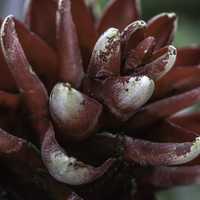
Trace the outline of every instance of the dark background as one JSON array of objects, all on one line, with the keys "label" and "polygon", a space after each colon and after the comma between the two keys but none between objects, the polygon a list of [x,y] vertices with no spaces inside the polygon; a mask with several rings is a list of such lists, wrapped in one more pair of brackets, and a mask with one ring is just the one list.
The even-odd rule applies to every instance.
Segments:
[{"label": "dark background", "polygon": [[[193,44],[200,44],[200,0],[141,0],[142,6],[143,19],[147,20],[153,16],[159,13],[164,12],[176,12],[179,18],[179,24],[175,40],[175,46],[185,46]],[[200,186],[186,186],[184,187],[179,187],[162,192],[157,194],[157,199],[160,200],[200,200]],[[25,0],[0,0],[0,16],[2,17],[11,14],[15,15],[18,19],[23,19],[25,5],[24,4]],[[97,2],[96,6],[98,11],[98,12],[105,6],[108,0],[92,0]]]}]

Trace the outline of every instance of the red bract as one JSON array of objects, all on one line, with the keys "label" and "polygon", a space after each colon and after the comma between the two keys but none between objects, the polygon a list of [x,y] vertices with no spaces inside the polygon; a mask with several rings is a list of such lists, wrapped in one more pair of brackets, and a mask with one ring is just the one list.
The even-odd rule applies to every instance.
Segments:
[{"label": "red bract", "polygon": [[[199,183],[199,172],[198,168],[200,149],[199,135],[200,129],[198,112],[190,113],[182,110],[199,102],[200,96],[199,65],[200,61],[198,57],[200,51],[198,47],[178,49],[171,45],[177,25],[176,15],[172,13],[163,13],[153,18],[147,23],[140,19],[139,1],[133,0],[116,0],[110,1],[101,18],[97,19],[90,11],[83,0],[52,0],[48,1],[30,0],[28,4],[25,23],[27,27],[12,16],[7,17],[2,21],[0,38],[1,42],[0,63],[1,61],[0,89],[0,161],[6,170],[5,176],[9,179],[13,173],[13,183],[2,183],[14,188],[17,183],[22,185],[28,184],[27,191],[34,194],[30,199],[40,198],[43,194],[45,199],[96,199],[136,199],[153,198],[156,190],[177,185]],[[17,187],[17,191],[23,198],[27,198],[27,193]],[[29,145],[28,141],[37,146]],[[3,129],[13,134],[6,133]]]}]

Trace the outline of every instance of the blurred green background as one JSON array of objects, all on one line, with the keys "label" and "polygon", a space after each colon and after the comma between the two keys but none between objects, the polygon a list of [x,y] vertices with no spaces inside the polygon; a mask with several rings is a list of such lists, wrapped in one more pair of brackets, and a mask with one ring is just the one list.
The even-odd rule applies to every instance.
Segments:
[{"label": "blurred green background", "polygon": [[[194,44],[200,44],[200,0],[141,0],[142,8],[143,19],[148,20],[153,16],[159,13],[164,12],[176,12],[178,16],[179,22],[176,36],[174,44],[179,47]],[[157,200],[200,200],[200,186],[185,186],[183,187],[179,187],[157,193]],[[25,0],[0,0],[0,16],[5,16],[9,14],[13,14],[22,20],[23,16],[24,4]],[[93,1],[97,2],[96,6],[98,13],[105,6],[108,0],[86,0],[89,1]]]}]

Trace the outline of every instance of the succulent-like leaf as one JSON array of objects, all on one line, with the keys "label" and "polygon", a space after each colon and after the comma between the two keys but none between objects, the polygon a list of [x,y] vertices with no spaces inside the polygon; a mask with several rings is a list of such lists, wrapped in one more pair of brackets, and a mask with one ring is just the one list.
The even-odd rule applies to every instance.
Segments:
[{"label": "succulent-like leaf", "polygon": [[76,88],[80,87],[84,74],[83,69],[81,56],[75,25],[74,25],[71,13],[71,4],[70,0],[59,0],[59,4],[57,14],[57,44],[59,63],[59,81],[65,82],[69,82],[72,86]]},{"label": "succulent-like leaf", "polygon": [[194,166],[189,166],[169,167],[163,167],[165,166],[158,167],[154,169],[148,173],[145,173],[145,176],[141,182],[151,185],[158,188],[167,188],[171,187],[184,185],[199,184],[200,182],[200,166],[198,165]]},{"label": "succulent-like leaf", "polygon": [[28,3],[26,11],[26,23],[30,30],[37,34],[44,40],[52,47],[56,48],[56,16],[57,4],[58,0],[29,0]]},{"label": "succulent-like leaf", "polygon": [[169,96],[171,96],[185,92],[197,87],[200,86],[200,82],[199,78],[200,74],[200,68],[198,65],[196,66],[179,67],[177,66],[172,68],[172,70],[162,78],[156,82],[156,87],[153,99],[157,99]]},{"label": "succulent-like leaf", "polygon": [[49,102],[51,115],[54,120],[56,124],[62,131],[64,136],[74,139],[79,139],[77,140],[83,139],[87,137],[92,133],[93,133],[98,124],[98,121],[102,111],[102,107],[101,104],[78,91],[74,89],[67,83],[57,83],[51,93],[50,101]]},{"label": "succulent-like leaf", "polygon": [[30,111],[30,115],[32,119],[32,124],[38,134],[38,138],[43,137],[43,135],[49,125],[46,119],[48,119],[48,111],[47,106],[48,100],[47,93],[43,85],[37,76],[33,71],[27,59],[20,43],[16,32],[14,19],[13,16],[8,16],[4,21],[1,28],[1,46],[9,69],[13,77],[20,92],[24,97],[27,109]]},{"label": "succulent-like leaf", "polygon": [[0,107],[2,108],[6,108],[10,109],[15,110],[19,107],[20,101],[21,99],[19,95],[17,95],[10,93],[2,91],[0,91]]},{"label": "succulent-like leaf", "polygon": [[[94,22],[93,17],[90,12],[85,3],[84,0],[73,0],[71,1],[72,5],[72,10],[73,20],[76,26],[78,37],[82,55],[84,66],[85,69],[87,69],[89,63],[89,59],[92,53],[92,50],[95,44],[97,37],[97,31],[96,31]],[[88,31],[83,31],[86,30]]]},{"label": "succulent-like leaf", "polygon": [[129,52],[126,59],[124,69],[125,73],[128,72],[132,72],[135,68],[140,66],[146,63],[147,61],[152,55],[155,45],[155,38],[153,37],[147,37],[137,45],[137,47]]},{"label": "succulent-like leaf", "polygon": [[28,30],[21,22],[15,19],[14,18],[16,29],[16,31],[20,42],[23,48],[28,60],[33,67],[34,71],[41,77],[48,88],[51,88],[53,83],[55,83],[56,79],[56,75],[57,59],[56,54],[52,48],[51,48],[42,40],[36,35]]},{"label": "succulent-like leaf", "polygon": [[162,13],[154,17],[148,22],[146,34],[150,36],[152,36],[156,38],[156,49],[158,49],[164,46],[168,45],[172,42],[175,32],[176,32],[177,22],[176,14],[174,13]]},{"label": "succulent-like leaf", "polygon": [[[4,21],[1,30],[1,46],[2,46],[4,55],[8,64],[10,70],[23,97],[27,109],[31,118],[31,124],[34,129],[41,146],[42,152],[42,157],[46,166],[49,170],[53,177],[62,182],[70,184],[82,184],[87,183],[93,181],[103,175],[113,163],[112,159],[107,161],[101,166],[99,168],[95,168],[91,166],[86,165],[81,162],[77,162],[75,158],[72,159],[74,163],[71,163],[71,160],[59,145],[55,139],[55,134],[49,119],[48,111],[48,107],[47,100],[48,102],[47,92],[35,73],[32,70],[26,58],[22,48],[17,37],[15,29],[15,24],[12,16],[8,16]],[[80,165],[80,169],[76,167]],[[83,174],[79,174],[83,172]]]},{"label": "succulent-like leaf", "polygon": [[177,57],[175,66],[189,66],[196,65],[200,64],[200,47],[190,46],[192,47],[179,48],[177,52]]},{"label": "succulent-like leaf", "polygon": [[154,89],[154,83],[151,79],[146,76],[137,76],[133,77],[129,76],[125,76],[123,77],[112,77],[107,79],[103,81],[91,81],[88,85],[88,89],[87,93],[88,93],[99,100],[108,107],[111,112],[118,118],[123,121],[125,121],[129,119],[137,110],[139,108],[146,103],[153,93]]},{"label": "succulent-like leaf", "polygon": [[119,30],[114,28],[110,28],[105,32],[103,34],[98,40],[95,46],[91,57],[89,66],[88,70],[88,74],[90,77],[97,78],[103,78],[115,75],[119,75],[120,74],[121,56],[121,45],[120,34]]},{"label": "succulent-like leaf", "polygon": [[51,175],[59,181],[71,185],[80,185],[88,183],[93,181],[100,177],[110,168],[114,161],[114,159],[109,159],[103,163],[100,167],[94,167],[77,160],[76,158],[68,156],[64,150],[60,147],[55,139],[55,136],[52,128],[50,127],[46,134],[46,136],[42,145],[42,155],[44,162],[46,165]]},{"label": "succulent-like leaf", "polygon": [[138,44],[145,39],[146,22],[145,24],[145,22],[141,20],[138,20],[131,23],[127,26],[124,29],[121,34],[122,56],[123,58],[132,50],[137,47]]},{"label": "succulent-like leaf", "polygon": [[127,122],[127,126],[130,128],[138,128],[147,127],[159,121],[172,115],[181,110],[194,104],[199,102],[200,100],[200,87],[197,88],[184,93],[167,98],[157,101],[145,106],[136,113],[134,117]]},{"label": "succulent-like leaf", "polygon": [[117,0],[111,0],[107,7],[106,8],[101,19],[98,24],[98,28],[97,29],[99,34],[103,33],[106,30],[110,27],[118,28],[121,31],[129,24],[134,21],[138,20],[140,17],[140,2],[137,0],[123,0],[125,1]]},{"label": "succulent-like leaf", "polygon": [[[54,180],[47,174],[46,170],[43,165],[42,161],[36,151],[31,144],[24,140],[15,136],[9,134],[1,129],[0,130],[0,159],[12,173],[14,173],[18,179],[19,183],[21,181],[27,184],[31,184],[37,188],[46,192],[50,196],[55,197],[61,200],[67,199],[70,200],[74,199],[81,200],[81,198],[65,186],[60,184]],[[45,175],[41,176],[41,170]]]},{"label": "succulent-like leaf", "polygon": [[137,139],[133,139],[129,137],[125,137],[125,141],[124,154],[126,160],[138,163],[141,165],[178,165],[186,163],[194,159],[199,156],[200,152],[200,138],[195,138],[197,139],[193,142],[177,143],[155,143],[143,140]]},{"label": "succulent-like leaf", "polygon": [[145,65],[135,69],[133,74],[138,75],[145,75],[153,79],[153,80],[157,80],[161,78],[167,73],[169,72],[174,65],[176,60],[176,48],[170,45],[170,46],[160,49],[159,51],[155,52],[151,58],[151,61]]}]

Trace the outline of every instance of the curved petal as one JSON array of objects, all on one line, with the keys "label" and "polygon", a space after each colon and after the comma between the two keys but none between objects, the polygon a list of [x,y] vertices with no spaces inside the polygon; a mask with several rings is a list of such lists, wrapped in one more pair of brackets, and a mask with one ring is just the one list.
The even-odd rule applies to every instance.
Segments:
[{"label": "curved petal", "polygon": [[89,66],[88,70],[88,74],[90,77],[97,78],[104,78],[109,76],[118,75],[120,74],[120,69],[121,61],[120,56],[121,58],[121,45],[120,34],[119,30],[114,28],[110,28],[105,32],[103,34],[98,40],[95,46],[91,57]]},{"label": "curved petal", "polygon": [[198,112],[194,112],[196,113],[190,113],[182,114],[169,118],[170,122],[174,123],[186,129],[194,132],[200,135],[200,113]]},{"label": "curved petal", "polygon": [[140,4],[139,0],[123,0],[125,1],[117,0],[112,0],[105,10],[101,19],[98,24],[97,29],[99,34],[103,33],[105,30],[111,27],[117,28],[121,31],[130,23],[139,19],[140,17]]},{"label": "curved petal", "polygon": [[3,91],[0,91],[0,107],[12,109],[12,110],[16,110],[19,106],[20,102],[21,99],[19,95],[17,95]]},{"label": "curved petal", "polygon": [[133,74],[136,75],[145,75],[153,79],[153,80],[157,80],[161,78],[167,73],[169,72],[174,65],[176,60],[176,48],[170,45],[171,46],[165,47],[163,48],[158,51],[152,55],[151,60],[150,62],[143,66],[139,67],[135,69]]},{"label": "curved petal", "polygon": [[52,47],[55,48],[56,46],[56,16],[57,4],[58,0],[29,0],[27,5],[26,16],[26,23],[30,30],[37,34],[38,35],[44,40]]},{"label": "curved petal", "polygon": [[56,75],[57,59],[56,54],[53,49],[52,49],[43,41],[36,35],[28,30],[21,22],[15,19],[14,19],[16,31],[20,42],[23,48],[28,60],[33,67],[33,68],[36,72],[43,80],[50,89],[54,83],[56,79]]},{"label": "curved petal", "polygon": [[[89,60],[92,53],[92,50],[95,44],[97,37],[97,32],[93,21],[93,17],[90,12],[85,3],[84,0],[75,0],[71,1],[72,5],[72,13],[74,22],[76,26],[78,37],[82,55],[84,66],[86,70],[88,65],[89,64]],[[88,30],[86,31],[83,30]]]},{"label": "curved petal", "polygon": [[86,164],[80,161],[79,161],[73,157],[68,156],[64,150],[60,147],[55,139],[54,131],[53,131],[52,127],[50,127],[46,134],[46,136],[42,145],[42,158],[50,173],[55,179],[61,182],[66,183],[70,185],[80,185],[88,183],[93,181],[100,177],[110,168],[114,161],[114,159],[109,159],[102,164],[101,166],[95,168],[95,167]]},{"label": "curved petal", "polygon": [[69,84],[65,83],[57,83],[54,87],[51,93],[49,102],[50,110],[51,115],[55,123],[60,129],[63,133],[63,135],[70,138],[79,140],[84,139],[92,134],[97,127],[102,110],[101,104],[91,98],[72,88]]},{"label": "curved petal", "polygon": [[109,78],[104,81],[89,81],[87,86],[86,87],[88,91],[86,91],[88,94],[99,100],[108,107],[111,112],[118,118],[122,121],[125,121],[131,117],[137,110],[139,108],[146,103],[153,93],[154,89],[154,82],[146,76],[139,76],[133,77],[129,76],[125,76],[123,77],[113,77]]},{"label": "curved petal", "polygon": [[178,67],[173,67],[171,71],[162,78],[156,82],[156,87],[155,92],[153,96],[153,100],[158,99],[168,96],[172,96],[184,92],[188,91],[192,89],[200,86],[200,78],[199,80],[200,74],[200,67],[198,66],[179,67],[177,66]]},{"label": "curved petal", "polygon": [[126,124],[128,128],[140,128],[144,127],[146,128],[151,125],[159,121],[172,115],[181,110],[194,104],[199,102],[200,100],[200,87],[197,88],[192,90],[181,94],[160,100],[156,102],[150,104],[144,107],[135,114]]},{"label": "curved petal", "polygon": [[128,54],[125,62],[124,69],[125,73],[133,71],[136,67],[138,67],[147,62],[152,55],[155,45],[155,38],[150,36],[146,38],[139,43],[135,49],[131,50]]},{"label": "curved petal", "polygon": [[166,167],[160,166],[162,167],[157,167],[151,171],[146,173],[145,175],[146,176],[142,178],[141,182],[149,184],[155,187],[162,188],[167,188],[176,186],[187,185],[196,184],[200,184],[200,166],[196,165],[197,166],[191,166],[171,167]]},{"label": "curved petal", "polygon": [[126,160],[130,162],[135,162],[140,164],[141,165],[151,165],[155,166],[160,165],[178,165],[186,163],[191,161],[200,155],[200,139],[198,136],[194,142],[176,143],[155,143],[143,140],[130,138],[131,137],[125,137],[124,148],[124,155]]},{"label": "curved petal", "polygon": [[44,86],[33,71],[26,57],[18,38],[15,28],[15,24],[13,16],[8,16],[4,21],[2,25],[0,34],[1,40],[1,46],[3,50],[3,53],[9,69],[12,75],[15,80],[17,86],[25,101],[26,106],[30,113],[31,121],[33,127],[38,135],[37,135],[40,140],[49,125],[47,120],[48,118],[48,107],[47,109],[48,101],[48,96]]},{"label": "curved petal", "polygon": [[200,64],[200,47],[196,46],[197,47],[193,46],[188,47],[180,48],[179,48],[177,52],[177,57],[175,66],[189,66],[196,65]]},{"label": "curved petal", "polygon": [[59,4],[57,12],[57,47],[58,51],[59,67],[59,73],[58,75],[59,81],[65,82],[69,82],[72,86],[76,88],[80,87],[84,74],[83,69],[81,56],[78,41],[75,24],[74,25],[71,13],[71,4],[70,0],[59,0]]},{"label": "curved petal", "polygon": [[47,102],[48,100],[47,94],[45,88],[32,70],[25,56],[16,34],[13,18],[12,16],[8,16],[4,21],[1,31],[1,43],[3,50],[5,56],[10,70],[14,77],[26,104],[28,110],[31,116],[31,122],[34,129],[37,135],[37,139],[40,141],[42,153],[42,157],[46,166],[49,170],[53,177],[57,179],[62,182],[65,182],[69,184],[82,184],[90,182],[103,175],[113,163],[112,159],[107,161],[101,166],[98,168],[94,168],[91,166],[85,165],[81,162],[76,161],[76,159],[68,157],[64,152],[55,139],[55,134],[49,119]]},{"label": "curved petal", "polygon": [[148,22],[146,34],[150,36],[152,36],[156,38],[156,49],[158,49],[164,46],[169,45],[172,41],[174,37],[175,31],[176,33],[177,21],[176,14],[174,13],[162,13],[154,17]]},{"label": "curved petal", "polygon": [[125,58],[127,54],[128,54],[130,50],[132,50],[137,47],[138,44],[145,39],[146,22],[145,24],[145,22],[141,20],[139,20],[132,22],[132,23],[125,27],[121,34],[121,38],[122,54],[123,54],[122,57]]},{"label": "curved petal", "polygon": [[[9,134],[0,128],[0,159],[12,173],[14,173],[18,180],[17,181],[32,185],[41,190],[44,190],[47,194],[53,195],[57,197],[62,200],[73,200],[75,199],[80,200],[83,198],[78,197],[78,195],[73,192],[65,186],[58,183],[50,177],[46,172],[46,170],[43,165],[42,161],[33,146],[33,145],[22,139]],[[41,171],[46,173],[45,175],[41,176]]]}]

